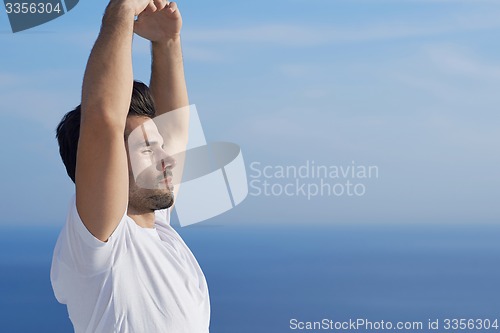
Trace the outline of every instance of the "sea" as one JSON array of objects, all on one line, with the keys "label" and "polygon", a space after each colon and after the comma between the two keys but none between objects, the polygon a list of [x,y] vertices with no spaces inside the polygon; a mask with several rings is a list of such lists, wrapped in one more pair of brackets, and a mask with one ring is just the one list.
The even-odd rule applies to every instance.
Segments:
[{"label": "sea", "polygon": [[[484,224],[367,224],[307,225],[197,225],[177,229],[196,257],[206,276],[211,300],[211,333],[350,332],[500,332],[500,309],[500,225]],[[51,288],[49,276],[52,253],[60,228],[50,227],[0,227],[0,333],[64,333],[73,331],[65,306],[56,301]],[[353,321],[360,325],[352,326]]]}]

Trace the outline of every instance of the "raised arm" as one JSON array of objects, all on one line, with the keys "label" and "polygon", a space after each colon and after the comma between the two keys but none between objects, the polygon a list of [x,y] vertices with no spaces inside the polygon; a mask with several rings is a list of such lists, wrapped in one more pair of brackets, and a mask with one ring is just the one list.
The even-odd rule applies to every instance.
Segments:
[{"label": "raised arm", "polygon": [[[182,24],[182,18],[176,3],[163,0],[155,12],[145,12],[140,14],[133,30],[139,35],[151,41],[152,47],[152,68],[150,86],[158,116],[168,113],[162,120],[157,121],[158,128],[164,139],[166,153],[173,153],[176,160],[176,166],[174,170],[175,178],[179,180],[182,178],[183,160],[183,154],[176,154],[184,151],[187,143],[189,123],[189,102],[185,79],[180,35]],[[174,194],[178,192],[179,186],[175,186]]]},{"label": "raised arm", "polygon": [[158,8],[157,12],[144,12],[139,16],[134,29],[136,33],[152,42],[152,67],[150,87],[156,106],[158,115],[189,105],[184,72],[181,45],[180,32],[182,25],[182,18],[179,10],[175,2],[168,2],[163,0]]},{"label": "raised arm", "polygon": [[155,8],[149,0],[111,0],[105,11],[100,32],[90,55],[84,76],[82,91],[82,115],[76,167],[76,204],[79,215],[87,228],[94,236],[102,241],[106,241],[116,228],[127,207],[128,197],[128,167],[124,139],[125,122],[130,104],[133,84],[132,61],[131,53],[134,17],[149,6],[151,11]]}]

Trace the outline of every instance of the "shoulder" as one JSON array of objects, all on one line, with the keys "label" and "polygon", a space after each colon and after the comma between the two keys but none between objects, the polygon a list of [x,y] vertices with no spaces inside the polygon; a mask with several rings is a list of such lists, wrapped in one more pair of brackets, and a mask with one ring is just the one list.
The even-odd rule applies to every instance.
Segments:
[{"label": "shoulder", "polygon": [[128,217],[126,208],[124,209],[124,213],[119,222],[107,241],[105,242],[95,237],[88,229],[83,222],[77,208],[76,203],[76,197],[77,196],[73,195],[70,201],[67,222],[68,227],[72,229],[89,247],[97,247],[97,248],[109,245],[114,243],[114,242],[119,236],[129,223],[130,218]]},{"label": "shoulder", "polygon": [[[109,268],[116,259],[122,254],[126,252],[126,245],[131,242],[123,241],[127,238],[134,238],[130,235],[133,231],[130,219],[125,213],[124,215],[108,240],[104,242],[93,236],[82,222],[75,203],[75,195],[70,200],[67,219],[65,224],[59,235],[54,252],[53,265],[61,262],[81,274],[92,274]],[[113,252],[120,252],[113,255]]]}]

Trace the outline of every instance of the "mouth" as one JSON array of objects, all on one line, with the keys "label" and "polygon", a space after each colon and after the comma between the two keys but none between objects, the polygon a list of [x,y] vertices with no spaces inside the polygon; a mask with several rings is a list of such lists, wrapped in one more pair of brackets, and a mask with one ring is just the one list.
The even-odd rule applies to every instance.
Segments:
[{"label": "mouth", "polygon": [[161,176],[159,177],[158,178],[158,182],[163,183],[167,182],[171,183],[173,178],[173,176],[172,171],[171,171],[167,169],[163,171]]},{"label": "mouth", "polygon": [[162,184],[172,185],[172,178],[173,177],[169,176],[165,178],[163,178],[158,182]]},{"label": "mouth", "polygon": [[165,188],[166,187],[169,191],[173,191],[174,189],[174,187],[172,183],[172,177],[170,176],[167,177],[162,179],[158,183],[161,188]]}]

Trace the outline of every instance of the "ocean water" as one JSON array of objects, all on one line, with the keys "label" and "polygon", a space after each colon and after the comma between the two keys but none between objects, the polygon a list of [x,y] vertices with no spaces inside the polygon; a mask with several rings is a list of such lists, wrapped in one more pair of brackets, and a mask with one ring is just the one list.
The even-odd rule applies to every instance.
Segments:
[{"label": "ocean water", "polygon": [[[290,319],[306,322],[327,319],[338,321],[364,319],[375,322],[419,321],[427,325],[428,320],[440,319],[440,326],[446,318],[475,319],[479,318],[500,319],[500,226],[484,225],[397,225],[285,226],[199,226],[177,229],[197,258],[206,276],[210,291],[212,311],[211,332],[230,333],[270,332],[275,333],[299,331],[290,329]],[[49,275],[51,255],[59,230],[54,228],[4,228],[0,229],[0,333],[48,333],[73,332],[65,307],[55,301],[50,284]],[[432,332],[423,329],[404,332]],[[308,332],[331,331],[336,330],[309,330]],[[473,329],[460,332],[477,332]]]}]

